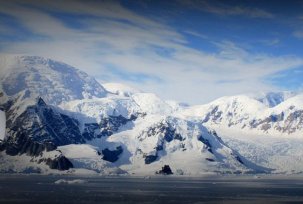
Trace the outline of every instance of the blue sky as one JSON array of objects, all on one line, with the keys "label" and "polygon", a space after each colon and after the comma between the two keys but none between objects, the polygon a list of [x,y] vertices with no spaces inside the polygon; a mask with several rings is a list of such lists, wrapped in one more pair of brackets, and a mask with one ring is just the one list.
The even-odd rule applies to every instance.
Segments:
[{"label": "blue sky", "polygon": [[72,65],[94,76],[101,82],[115,82],[124,83],[149,92],[153,92],[165,99],[171,99],[196,104],[208,102],[221,96],[263,91],[278,91],[282,90],[301,91],[303,86],[303,53],[301,49],[303,41],[303,1],[262,0],[246,1],[190,0],[152,1],[148,0],[142,1],[125,0],[119,1],[56,1],[38,1],[32,0],[24,1],[13,0],[9,1],[1,1],[0,14],[0,53],[35,55],[40,55],[62,61]]}]

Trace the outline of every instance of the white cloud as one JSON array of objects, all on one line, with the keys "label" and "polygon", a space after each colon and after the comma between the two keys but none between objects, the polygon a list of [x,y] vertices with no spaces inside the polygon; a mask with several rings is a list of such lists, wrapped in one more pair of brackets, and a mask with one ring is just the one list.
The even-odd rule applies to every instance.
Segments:
[{"label": "white cloud", "polygon": [[[22,7],[14,1],[12,3],[1,6],[0,11],[15,17],[28,29],[35,34],[46,36],[47,40],[16,42],[1,42],[2,52],[47,56],[65,62],[81,69],[87,72],[103,82],[123,82],[147,91],[154,92],[166,99],[173,99],[193,103],[203,103],[224,95],[229,95],[262,90],[271,90],[276,88],[262,82],[264,77],[273,73],[295,67],[303,64],[302,60],[291,56],[275,57],[263,54],[252,54],[231,42],[225,41],[216,44],[220,51],[216,53],[209,53],[188,47],[184,36],[172,28],[162,23],[156,22],[136,14],[116,3],[100,2],[96,3],[92,2],[86,3],[79,1],[69,2],[68,6],[63,6],[57,1],[44,1],[43,5],[33,1],[27,1],[28,4],[42,7],[49,10],[79,14],[93,15],[95,17],[81,20],[86,28],[81,30],[68,27],[60,20],[41,10],[31,7]],[[136,77],[127,77],[126,75],[142,76],[143,80],[136,80]],[[196,34],[193,30],[190,34]],[[115,66],[115,70],[110,69]]]}]

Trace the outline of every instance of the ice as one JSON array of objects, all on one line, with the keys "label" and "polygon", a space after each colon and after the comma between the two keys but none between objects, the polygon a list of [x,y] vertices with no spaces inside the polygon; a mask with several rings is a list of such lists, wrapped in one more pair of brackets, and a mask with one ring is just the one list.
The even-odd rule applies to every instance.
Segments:
[{"label": "ice", "polygon": [[65,179],[60,179],[58,180],[53,183],[58,184],[83,184],[88,182],[86,180],[78,179],[69,180]]}]

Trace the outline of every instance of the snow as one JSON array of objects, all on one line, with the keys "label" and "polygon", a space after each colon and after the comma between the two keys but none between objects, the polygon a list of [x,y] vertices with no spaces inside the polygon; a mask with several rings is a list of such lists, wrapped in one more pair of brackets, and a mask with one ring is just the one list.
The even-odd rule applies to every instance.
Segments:
[{"label": "snow", "polygon": [[[148,115],[143,118],[138,118],[134,123],[134,127],[117,133],[110,136],[92,140],[87,142],[87,144],[73,144],[58,147],[58,150],[73,163],[75,168],[68,171],[77,174],[86,170],[91,171],[86,173],[91,174],[94,172],[104,175],[115,174],[123,174],[127,173],[133,175],[153,175],[158,171],[167,163],[176,174],[193,175],[202,175],[217,171],[222,172],[233,172],[237,171],[244,172],[249,171],[249,166],[248,168],[239,163],[235,158],[236,153],[231,149],[220,141],[220,139],[210,134],[207,129],[197,123],[195,123],[175,117],[160,115]],[[166,125],[170,124],[180,134],[184,137],[184,140],[173,140],[169,142],[164,142],[164,135],[161,131],[157,133],[157,130],[161,130],[161,125]],[[102,150],[106,148],[112,150],[121,145],[124,151],[119,157],[118,161],[112,163],[102,160]],[[201,135],[211,143],[214,154],[206,150],[206,146],[197,138]],[[144,155],[154,155],[158,154],[158,159],[154,162],[150,164],[145,164],[145,159]],[[149,136],[147,131],[151,128],[155,128],[156,132]],[[163,150],[154,150],[159,144],[163,144]],[[47,153],[49,157],[55,153]],[[207,159],[213,160],[213,162],[207,161]]]},{"label": "snow", "polygon": [[82,184],[87,183],[87,181],[82,179],[76,179],[70,180],[64,179],[60,179],[56,181],[53,183],[58,184]]},{"label": "snow", "polygon": [[12,101],[13,105],[10,109],[5,111],[10,113],[7,119],[13,122],[30,105],[34,105],[38,97],[42,97],[44,101],[48,104],[56,106],[64,102],[80,99],[100,98],[105,97],[108,93],[94,78],[89,76],[85,73],[75,68],[63,63],[42,57],[34,56],[4,55],[0,55],[0,63],[1,67],[0,74],[0,93],[3,93],[3,97],[1,97],[0,105],[2,105],[8,101]]},{"label": "snow", "polygon": [[[187,175],[194,175],[205,174],[206,172],[223,171],[234,171],[238,170],[246,172],[248,169],[239,163],[232,155],[232,150],[220,143],[220,141],[208,133],[206,129],[197,124],[179,118],[156,115],[150,115],[135,121],[135,128],[112,135],[107,140],[99,143],[105,144],[106,142],[123,146],[124,152],[115,165],[131,174],[142,175],[153,175],[156,171],[160,170],[163,165],[168,164],[173,170],[177,170],[177,169]],[[164,142],[163,146],[163,150],[158,151],[157,156],[158,154],[159,159],[152,163],[147,165],[144,162],[144,155],[155,155],[157,151],[155,149],[163,140],[164,135],[160,132],[152,136],[148,136],[146,131],[150,128],[156,127],[160,124],[164,124],[167,122],[172,124],[178,133],[179,133],[184,137],[184,141],[174,140],[170,142]],[[212,154],[206,150],[204,144],[200,141],[198,141],[198,136],[201,134],[211,142],[213,148],[214,154]],[[210,162],[206,161],[206,157],[214,160],[214,162]]]},{"label": "snow", "polygon": [[2,91],[7,95],[16,99],[20,93],[26,90],[25,98],[42,96],[44,100],[52,105],[57,105],[64,101],[68,101],[78,99],[98,97],[102,97],[106,96],[107,92],[96,80],[85,73],[77,69],[66,64],[49,59],[35,56],[11,56],[1,55],[0,60],[1,68],[0,75]]},{"label": "snow", "polygon": [[102,84],[102,85],[108,92],[121,96],[129,97],[134,94],[136,93],[140,93],[143,92],[138,89],[128,86],[124,84],[118,83],[104,83],[106,84]]},{"label": "snow", "polygon": [[177,112],[183,110],[187,107],[189,107],[189,105],[185,103],[179,102],[172,100],[165,100],[165,103],[172,107],[173,112]]},{"label": "snow", "polygon": [[57,170],[51,169],[43,162],[37,162],[41,159],[49,158],[53,158],[57,155],[59,155],[59,151],[47,152],[49,153],[44,152],[45,154],[38,157],[34,157],[28,156],[24,154],[22,155],[12,156],[8,155],[3,151],[1,152],[0,153],[0,172],[3,173],[31,173],[52,174],[58,174],[67,173],[65,172],[61,172]]},{"label": "snow", "polygon": [[16,64],[16,61],[19,61],[18,56],[19,55],[7,54],[0,54],[0,68],[1,66],[0,72],[0,76],[5,77],[9,73],[11,68]]},{"label": "snow", "polygon": [[302,120],[303,115],[301,114],[303,102],[303,93],[289,98],[277,105],[270,107],[252,97],[241,95],[229,97],[222,97],[208,104],[189,107],[178,113],[179,116],[192,120],[199,120],[208,127],[216,129],[223,128],[235,129],[239,132],[251,132],[255,134],[262,134],[279,136],[285,134],[298,134],[303,127]]},{"label": "snow", "polygon": [[131,98],[136,102],[143,112],[150,114],[164,114],[164,115],[173,113],[175,108],[174,106],[174,108],[167,103],[161,99],[155,94],[151,93],[138,93],[131,96]]},{"label": "snow", "polygon": [[71,161],[75,169],[82,169],[91,170],[100,174],[108,175],[109,174],[123,174],[127,173],[108,162],[102,159],[102,155],[99,155],[102,149],[97,146],[95,146],[87,144],[70,144],[72,145],[67,145],[58,147],[58,148],[62,153],[65,156]]},{"label": "snow", "polygon": [[98,149],[97,148],[90,145],[82,144],[80,145],[72,144],[70,145],[60,146],[58,149],[67,157],[71,159],[78,158],[91,158],[97,156]]},{"label": "snow", "polygon": [[243,115],[248,114],[253,114],[263,112],[266,108],[266,106],[260,102],[256,100],[245,95],[236,95],[238,96],[222,97],[208,104],[203,105],[191,106],[184,110],[183,114],[187,116],[203,116],[216,107],[218,107],[219,111],[230,112],[241,112]]},{"label": "snow", "polygon": [[[109,96],[105,98],[77,100],[61,104],[60,107],[65,110],[73,112],[80,113],[86,116],[92,120],[92,121],[96,120],[96,122],[100,122],[104,117],[111,116],[117,116],[121,115],[126,118],[130,118],[131,115],[136,113],[141,112],[140,108],[135,102],[135,101],[129,98],[121,96]],[[82,118],[81,121],[86,120]]]},{"label": "snow", "polygon": [[0,110],[0,140],[4,140],[6,131],[6,119],[5,112],[4,112]]},{"label": "snow", "polygon": [[95,171],[99,173],[103,171],[106,168],[107,162],[103,160],[102,159],[100,155],[98,155],[98,148],[90,145],[83,144],[75,145],[77,144],[73,144],[71,145],[61,146],[58,148],[72,163],[75,168],[82,169],[86,169]]},{"label": "snow", "polygon": [[239,152],[243,156],[247,159],[261,166],[271,169],[271,173],[282,174],[289,174],[302,173],[303,167],[303,150],[302,146],[303,142],[303,137],[290,136],[278,137],[267,135],[257,135],[249,133],[240,133],[237,131],[229,129],[222,129],[217,131],[224,141],[233,149]]},{"label": "snow", "polygon": [[277,112],[288,109],[292,107],[297,110],[302,110],[303,104],[303,94],[299,94],[295,96],[294,96],[283,102],[278,105],[271,110],[275,110]]},{"label": "snow", "polygon": [[[79,120],[81,124],[92,122],[100,122],[107,116],[122,116],[129,119],[132,115],[141,115],[129,125],[125,125],[109,137],[102,137],[88,141],[84,144],[72,144],[58,147],[55,151],[46,152],[36,157],[31,157],[24,155],[10,156],[0,151],[0,172],[50,173],[93,174],[119,174],[152,175],[165,165],[169,165],[175,174],[194,175],[208,174],[212,172],[231,173],[240,172],[244,173],[248,172],[297,173],[303,173],[303,140],[302,136],[303,122],[303,94],[296,94],[291,92],[263,93],[223,97],[205,105],[190,106],[174,101],[164,101],[155,94],[147,93],[125,85],[116,83],[108,83],[101,86],[96,80],[84,73],[63,63],[40,57],[9,55],[11,56],[0,56],[0,87],[3,94],[0,105],[9,100],[13,100],[13,105],[9,111],[12,123],[30,105],[35,105],[37,96],[42,96],[45,101],[61,112]],[[39,160],[58,157],[61,153],[72,162],[75,168],[61,172],[51,169]],[[102,149],[114,150],[118,147],[122,147],[123,151],[119,156],[118,160],[112,163],[102,159]],[[0,140],[5,139],[5,130],[6,120],[4,111],[0,111]],[[165,133],[167,129],[172,130],[174,136],[179,134],[181,138],[173,138],[170,142],[165,139]],[[146,156],[157,156],[156,160],[148,164],[144,163]],[[64,183],[69,184],[79,183],[83,181],[65,180],[58,180],[58,184]],[[205,141],[201,142],[201,134]]]},{"label": "snow", "polygon": [[[100,122],[104,117],[111,116],[118,116],[120,115],[126,118],[130,118],[131,115],[136,115],[139,113],[153,114],[166,115],[182,110],[184,106],[176,102],[166,102],[164,101],[154,94],[150,93],[136,93],[129,97],[112,95],[104,98],[84,99],[80,100],[76,100],[64,103],[62,103],[59,107],[65,110],[70,111],[73,116],[77,118],[81,121],[92,122]],[[72,114],[74,113],[80,113],[86,117],[81,118],[79,114]]]},{"label": "snow", "polygon": [[271,108],[276,106],[290,98],[296,95],[296,94],[297,93],[288,91],[284,91],[282,92],[265,92],[254,94],[250,94],[252,98],[253,98],[259,101],[268,107]]}]

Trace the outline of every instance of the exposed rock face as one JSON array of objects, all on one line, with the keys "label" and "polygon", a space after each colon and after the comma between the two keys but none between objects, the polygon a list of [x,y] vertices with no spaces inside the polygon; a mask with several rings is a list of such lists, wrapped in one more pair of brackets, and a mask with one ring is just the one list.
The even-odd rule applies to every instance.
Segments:
[{"label": "exposed rock face", "polygon": [[29,155],[34,156],[40,154],[44,150],[52,150],[56,146],[61,145],[83,143],[85,141],[81,135],[79,128],[79,122],[76,120],[66,115],[59,112],[51,106],[49,106],[44,102],[42,98],[39,98],[36,105],[30,106],[18,117],[14,123],[10,124],[7,140],[5,142],[7,145],[7,150],[8,154],[21,154],[25,153]]},{"label": "exposed rock face", "polygon": [[2,149],[1,147],[2,152],[4,149],[8,155],[14,156],[20,154],[26,154],[30,156],[37,156],[41,155],[43,151],[51,151],[56,149],[56,146],[52,143],[41,143],[33,141],[32,140],[25,137],[20,137],[16,143],[12,144],[11,141],[6,141],[6,142],[2,144]]},{"label": "exposed rock face", "polygon": [[143,154],[143,156],[145,164],[150,164],[154,162],[158,159],[158,152],[163,150],[164,148],[164,144],[172,142],[174,140],[180,141],[181,142],[185,140],[182,136],[173,126],[169,121],[163,121],[161,122],[156,124],[145,131],[139,136],[139,140],[142,141],[146,139],[146,137],[157,137],[158,141],[155,147],[153,149],[156,151],[152,154]]},{"label": "exposed rock face", "polygon": [[217,123],[221,121],[222,111],[218,111],[218,106],[214,107],[209,113],[208,112],[204,119],[203,122],[204,123],[205,123],[211,120],[212,121]]},{"label": "exposed rock face", "polygon": [[264,119],[252,120],[250,123],[250,127],[253,128],[259,128],[265,132],[266,132],[272,128],[279,131],[279,132],[291,134],[303,128],[303,111],[301,110],[297,110],[290,113],[289,113],[286,117],[284,111],[279,114],[273,114],[269,116]]},{"label": "exposed rock face", "polygon": [[285,108],[279,111],[274,111],[272,112],[264,110],[265,114],[260,116],[245,112],[245,108],[241,107],[237,107],[227,106],[229,108],[226,108],[223,103],[222,107],[218,106],[218,105],[209,109],[207,112],[202,114],[201,117],[203,117],[202,124],[206,123],[212,125],[226,125],[226,127],[236,127],[240,129],[255,129],[262,132],[267,133],[282,133],[291,134],[302,130],[303,126],[303,110],[299,107],[290,106],[289,108]]},{"label": "exposed rock face", "polygon": [[90,140],[95,138],[99,138],[103,136],[109,136],[115,132],[123,125],[130,121],[135,119],[134,115],[129,119],[125,118],[122,116],[109,116],[99,123],[90,123],[84,124],[84,129],[83,134],[79,128],[81,122],[65,114],[61,113],[55,108],[46,104],[42,98],[39,98],[36,105],[30,106],[9,126],[8,139],[5,143],[14,144],[16,150],[20,151],[16,153],[26,153],[31,152],[30,155],[35,155],[35,151],[28,150],[28,148],[35,150],[39,153],[44,149],[43,145],[47,143],[57,146],[71,144],[81,144],[86,142],[86,140]]},{"label": "exposed rock face", "polygon": [[90,140],[97,137],[98,138],[99,138],[103,135],[101,134],[100,133],[100,125],[97,123],[87,123],[85,124],[84,125],[84,129],[82,135],[84,139],[89,140]]},{"label": "exposed rock face", "polygon": [[129,122],[137,119],[137,116],[133,115],[131,115],[131,117],[129,119],[124,117],[121,115],[117,116],[109,116],[101,121],[99,127],[100,125],[100,135],[103,136],[109,136],[113,134],[114,132],[118,131],[119,127],[120,127],[123,125],[124,125]]},{"label": "exposed rock face", "polygon": [[166,142],[170,142],[174,140],[178,140],[181,141],[185,139],[176,131],[176,130],[172,125],[172,124],[166,121],[164,122],[162,122],[148,129],[147,132],[148,137],[154,136],[159,134],[163,134],[165,136],[163,137]]},{"label": "exposed rock face", "polygon": [[117,116],[106,116],[108,117],[102,119],[100,123],[85,123],[84,125],[84,129],[82,135],[82,137],[86,140],[91,140],[95,138],[99,138],[103,137],[110,136],[119,130],[120,127],[128,123],[137,119],[137,116],[131,115],[131,117],[130,118],[126,118],[121,115]]},{"label": "exposed rock face", "polygon": [[65,170],[69,170],[67,169],[73,168],[73,165],[65,156],[61,155],[60,156],[54,159],[48,159],[46,160],[46,164],[52,169]]},{"label": "exposed rock face", "polygon": [[173,174],[173,173],[169,165],[164,165],[160,171],[156,172],[156,174],[170,175]]},{"label": "exposed rock face", "polygon": [[281,127],[282,131],[285,132],[292,133],[303,128],[303,110],[297,110],[299,111],[295,111],[289,115],[286,119],[286,123],[284,127]]},{"label": "exposed rock face", "polygon": [[158,156],[156,155],[148,155],[146,156],[145,157],[145,164],[149,164],[157,160]]},{"label": "exposed rock face", "polygon": [[[6,140],[1,145],[0,151],[3,151],[12,156],[24,154],[34,157],[42,156],[43,152],[55,150],[57,146],[74,143],[80,143],[86,141],[81,137],[81,133],[78,126],[80,122],[66,115],[61,113],[55,108],[46,104],[42,98],[39,97],[35,105],[29,106],[15,120],[8,123],[8,131]],[[60,157],[54,158],[43,159],[39,162],[44,162],[53,169],[66,170],[73,167],[72,163],[65,157],[62,154]],[[10,109],[11,106],[6,108]]]},{"label": "exposed rock face", "polygon": [[[54,150],[59,146],[71,144],[82,144],[89,140],[111,135],[128,122],[138,118],[132,115],[129,119],[122,116],[109,116],[105,118],[99,123],[85,123],[83,131],[79,130],[81,125],[79,121],[64,113],[59,109],[45,103],[43,99],[39,97],[35,105],[28,106],[16,119],[9,122],[8,129],[9,129],[6,140],[1,143],[0,147],[0,151],[4,151],[9,155],[13,156],[23,154],[34,157],[42,155],[43,151],[50,151]],[[57,168],[60,170],[64,170],[73,167],[69,164],[66,157],[45,160],[51,168]],[[111,151],[107,149],[102,151],[104,160],[114,162],[118,160],[119,156],[123,151],[122,147],[118,147],[117,150]],[[9,110],[11,110],[12,104],[8,103],[5,107]]]},{"label": "exposed rock face", "polygon": [[103,150],[102,151],[103,156],[102,159],[110,162],[114,162],[118,160],[119,159],[119,155],[123,152],[123,148],[120,146],[119,146],[115,149],[117,150],[110,150],[107,148]]}]

